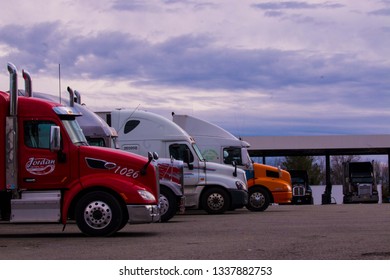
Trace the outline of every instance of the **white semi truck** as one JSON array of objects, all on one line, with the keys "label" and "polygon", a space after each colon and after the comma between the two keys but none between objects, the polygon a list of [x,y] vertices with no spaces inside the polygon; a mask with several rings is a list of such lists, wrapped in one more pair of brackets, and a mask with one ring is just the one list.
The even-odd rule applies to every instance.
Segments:
[{"label": "white semi truck", "polygon": [[230,165],[235,164],[247,172],[248,192],[249,196],[248,201],[247,208],[252,211],[264,211],[271,203],[288,204],[292,202],[292,187],[290,174],[285,170],[272,166],[252,162],[248,152],[250,144],[236,137],[222,128],[210,122],[188,115],[179,115],[173,113],[173,122],[178,125],[194,138],[203,156],[207,161]]},{"label": "white semi truck", "polygon": [[205,161],[200,151],[195,142],[186,132],[173,122],[159,115],[149,112],[138,110],[117,109],[110,112],[97,112],[111,127],[115,128],[118,134],[118,144],[120,149],[142,155],[145,155],[149,151],[154,151],[158,153],[160,157],[168,158],[173,157],[174,159],[184,161],[184,192],[186,199],[185,203],[186,208],[203,209],[210,214],[220,214],[226,211],[244,207],[247,203],[248,196],[246,176],[244,171],[235,167]]}]

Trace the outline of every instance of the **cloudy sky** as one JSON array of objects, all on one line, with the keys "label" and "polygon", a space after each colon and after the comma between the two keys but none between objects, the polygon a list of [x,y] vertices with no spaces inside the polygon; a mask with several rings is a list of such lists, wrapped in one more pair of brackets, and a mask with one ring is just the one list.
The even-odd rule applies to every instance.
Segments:
[{"label": "cloudy sky", "polygon": [[[8,91],[9,83],[6,62],[12,62],[20,70],[27,69],[33,77],[33,90],[59,95],[59,64],[61,69],[61,95],[66,96],[66,86],[76,89],[82,94],[82,102],[95,111],[108,110],[115,108],[141,108],[169,117],[171,112],[194,115],[218,124],[238,136],[257,135],[386,134],[390,133],[390,0],[320,0],[298,1],[244,0],[98,0],[90,1],[60,0],[56,1],[38,0],[30,1],[1,1],[0,48],[0,89]],[[19,87],[24,88],[23,81],[20,76]]]}]

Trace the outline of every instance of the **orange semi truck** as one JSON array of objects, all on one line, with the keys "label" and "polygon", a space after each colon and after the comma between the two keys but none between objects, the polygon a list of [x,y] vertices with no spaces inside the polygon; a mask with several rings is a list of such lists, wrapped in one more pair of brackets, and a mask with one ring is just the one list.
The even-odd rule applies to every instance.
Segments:
[{"label": "orange semi truck", "polygon": [[220,127],[204,120],[187,115],[181,115],[173,114],[173,121],[177,124],[196,140],[204,158],[208,161],[226,164],[234,164],[245,170],[247,175],[248,189],[248,204],[245,206],[252,211],[264,211],[271,203],[288,204],[292,202],[292,186],[290,173],[285,170],[271,166],[252,162],[247,150],[250,144],[237,138],[227,131]]},{"label": "orange semi truck", "polygon": [[[69,220],[74,220],[81,231],[88,236],[109,236],[120,230],[128,223],[151,223],[161,220],[158,203],[159,193],[158,171],[151,153],[149,158],[118,150],[89,146],[76,119],[79,114],[72,108],[42,99],[30,97],[31,88],[26,87],[26,97],[18,97],[17,78],[17,68],[9,62],[8,69],[10,76],[10,93],[0,91],[0,145],[2,149],[0,153],[0,208],[2,223],[61,223],[65,226]],[[26,81],[30,79],[28,72],[22,72]]]}]

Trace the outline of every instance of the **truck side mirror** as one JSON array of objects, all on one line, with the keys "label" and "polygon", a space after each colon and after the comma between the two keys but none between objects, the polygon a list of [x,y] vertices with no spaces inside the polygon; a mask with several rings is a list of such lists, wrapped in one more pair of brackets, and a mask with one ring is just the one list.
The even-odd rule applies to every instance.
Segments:
[{"label": "truck side mirror", "polygon": [[232,164],[234,168],[233,176],[236,177],[237,177],[237,165],[236,160],[235,162],[233,159]]},{"label": "truck side mirror", "polygon": [[154,160],[158,160],[159,158],[159,157],[157,152],[153,152],[152,156],[153,154],[153,158]]},{"label": "truck side mirror", "polygon": [[188,166],[189,170],[193,170],[194,168],[193,164],[190,163],[190,150],[188,149],[187,148],[184,152],[183,156],[184,160],[183,160]]},{"label": "truck side mirror", "polygon": [[60,151],[61,147],[60,140],[61,139],[60,128],[59,126],[51,126],[50,131],[50,144],[49,142],[50,151],[55,152],[56,152]]},{"label": "truck side mirror", "polygon": [[146,175],[146,172],[147,168],[151,162],[154,158],[154,154],[153,154],[150,152],[148,152],[148,160],[147,162],[143,167],[140,172],[142,176],[143,175]]}]

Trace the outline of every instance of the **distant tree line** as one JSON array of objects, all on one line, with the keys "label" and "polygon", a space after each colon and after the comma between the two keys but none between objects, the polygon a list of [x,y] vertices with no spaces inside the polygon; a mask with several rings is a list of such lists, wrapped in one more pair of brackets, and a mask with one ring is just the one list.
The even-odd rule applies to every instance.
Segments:
[{"label": "distant tree line", "polygon": [[[299,170],[307,170],[308,172],[310,185],[326,185],[326,171],[325,156],[285,156],[287,157],[272,158],[272,163],[266,163],[275,166],[279,166],[283,169],[288,170],[294,169]],[[340,155],[338,156],[330,156],[331,178],[331,185],[342,185],[343,171],[343,162],[352,161],[363,161],[359,155]],[[382,193],[383,201],[390,202],[389,168],[387,163],[373,160],[373,161],[377,184],[382,186]],[[252,158],[257,162],[262,162],[260,158]],[[367,162],[367,159],[363,160]]]},{"label": "distant tree line", "polygon": [[[325,157],[307,156],[287,156],[282,158],[279,164],[283,169],[303,169],[308,171],[309,176],[310,184],[315,185],[325,184],[326,169],[325,164]],[[330,156],[331,172],[331,183],[334,185],[341,185],[343,176],[343,162],[354,161],[361,161],[361,157],[358,155],[342,155],[338,156]],[[379,161],[374,161],[374,168],[376,176],[376,180],[378,184],[389,186],[389,173],[387,164]]]},{"label": "distant tree line", "polygon": [[322,183],[325,172],[326,171],[323,171],[317,160],[315,156],[286,156],[282,161],[280,165],[282,169],[289,170],[305,170],[308,172],[309,176],[309,184],[312,185],[318,185]]}]

